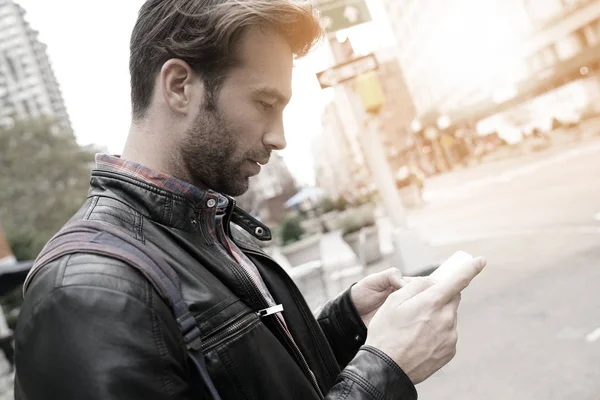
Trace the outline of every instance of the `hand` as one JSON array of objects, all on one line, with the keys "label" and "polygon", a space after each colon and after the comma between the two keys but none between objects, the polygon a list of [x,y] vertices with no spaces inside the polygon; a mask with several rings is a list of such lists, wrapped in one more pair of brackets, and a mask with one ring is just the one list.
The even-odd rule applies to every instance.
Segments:
[{"label": "hand", "polygon": [[351,290],[351,298],[364,324],[368,328],[371,320],[377,311],[386,300],[390,294],[399,289],[406,284],[400,271],[395,268],[391,268],[382,272],[369,275],[354,285]]},{"label": "hand", "polygon": [[456,354],[457,334],[456,328],[457,320],[457,311],[460,301],[460,292],[468,286],[474,277],[480,273],[487,263],[481,257],[466,261],[457,273],[445,280],[437,283],[432,278],[414,278],[402,289],[392,293],[372,318],[369,329],[366,344],[378,348],[392,358],[408,376],[415,385],[422,382],[449,362]]}]

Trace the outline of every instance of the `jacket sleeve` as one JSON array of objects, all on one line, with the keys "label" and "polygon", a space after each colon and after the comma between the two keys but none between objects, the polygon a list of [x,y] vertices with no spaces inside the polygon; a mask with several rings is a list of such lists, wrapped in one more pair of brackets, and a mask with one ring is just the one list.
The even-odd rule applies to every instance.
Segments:
[{"label": "jacket sleeve", "polygon": [[354,358],[360,348],[365,342],[367,334],[367,329],[359,315],[352,301],[349,288],[335,298],[326,303],[317,316],[317,320],[327,339],[332,349],[340,367],[342,369]]},{"label": "jacket sleeve", "polygon": [[342,399],[347,400],[385,399],[396,400],[416,400],[418,396],[415,386],[401,368],[388,356],[383,352],[371,346],[364,346],[367,330],[352,301],[349,288],[341,294],[327,303],[319,313],[317,319],[334,353],[342,371],[333,387],[326,396],[326,400]]},{"label": "jacket sleeve", "polygon": [[[96,271],[94,285],[87,284],[84,277],[74,284],[55,287],[40,299],[39,292],[25,299],[17,329],[15,391],[16,399],[39,400],[74,400],[85,399],[92,400],[143,399],[147,400],[190,399],[189,372],[180,338],[174,320],[168,317],[170,311],[149,288],[133,291],[120,290],[115,284],[104,284]],[[112,282],[108,272],[104,281]],[[42,279],[41,285],[48,284],[48,279]]]},{"label": "jacket sleeve", "polygon": [[377,349],[370,346],[362,346],[354,358],[340,374],[334,386],[328,393],[324,400],[417,400],[418,396],[415,387],[408,377],[395,362],[384,353]]}]

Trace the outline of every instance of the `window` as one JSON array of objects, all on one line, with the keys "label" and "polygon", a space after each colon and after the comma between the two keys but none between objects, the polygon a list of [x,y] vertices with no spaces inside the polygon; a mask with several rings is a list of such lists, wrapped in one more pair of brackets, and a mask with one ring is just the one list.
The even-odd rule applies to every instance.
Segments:
[{"label": "window", "polygon": [[583,46],[581,39],[577,31],[562,39],[555,44],[556,49],[556,53],[561,60],[565,60],[570,58],[577,54],[582,50]]},{"label": "window", "polygon": [[12,76],[14,80],[18,81],[19,79],[15,63],[14,62],[11,57],[7,56],[6,57],[6,61],[8,68],[9,72]]}]

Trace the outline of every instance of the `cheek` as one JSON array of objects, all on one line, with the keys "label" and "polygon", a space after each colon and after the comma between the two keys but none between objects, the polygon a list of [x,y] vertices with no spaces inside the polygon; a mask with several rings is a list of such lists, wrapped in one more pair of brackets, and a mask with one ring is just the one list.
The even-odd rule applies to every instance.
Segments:
[{"label": "cheek", "polygon": [[230,136],[236,143],[236,153],[242,154],[257,148],[261,142],[268,125],[268,118],[266,114],[261,112],[252,102],[244,102],[246,103],[237,107],[232,107],[227,114],[227,125]]}]

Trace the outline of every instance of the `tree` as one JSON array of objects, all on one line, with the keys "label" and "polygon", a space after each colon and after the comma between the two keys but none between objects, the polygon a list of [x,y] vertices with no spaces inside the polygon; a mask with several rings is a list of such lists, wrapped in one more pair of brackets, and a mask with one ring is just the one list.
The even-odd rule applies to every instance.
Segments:
[{"label": "tree", "polygon": [[17,259],[22,260],[35,258],[45,243],[77,210],[85,199],[89,184],[90,171],[94,157],[92,152],[82,149],[77,143],[72,133],[60,133],[55,131],[52,123],[48,120],[18,121],[12,127],[0,127],[0,217],[6,236]]},{"label": "tree", "polygon": [[290,244],[300,240],[304,236],[305,232],[301,224],[301,219],[299,216],[288,214],[283,220],[281,224],[280,232],[283,245]]}]

